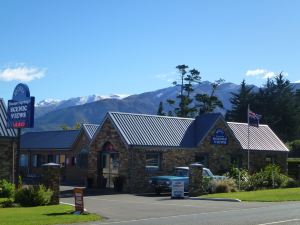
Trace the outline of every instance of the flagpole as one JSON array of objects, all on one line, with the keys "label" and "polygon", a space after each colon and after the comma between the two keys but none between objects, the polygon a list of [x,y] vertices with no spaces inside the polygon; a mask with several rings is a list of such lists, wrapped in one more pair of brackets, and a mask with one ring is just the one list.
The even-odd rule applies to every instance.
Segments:
[{"label": "flagpole", "polygon": [[247,139],[247,143],[248,141],[247,146],[247,150],[248,158],[247,162],[248,166],[248,172],[250,169],[250,150],[249,152],[250,148],[250,133],[249,118],[249,113],[250,107],[248,103],[247,113],[247,117],[248,129],[247,136],[248,134]]}]

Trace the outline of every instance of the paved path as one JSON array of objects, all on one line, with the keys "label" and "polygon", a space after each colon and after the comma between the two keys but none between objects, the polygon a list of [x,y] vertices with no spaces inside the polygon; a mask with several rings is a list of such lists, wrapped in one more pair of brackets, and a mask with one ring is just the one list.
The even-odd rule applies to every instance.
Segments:
[{"label": "paved path", "polygon": [[[112,195],[108,194],[106,195],[88,195],[84,200],[86,209],[90,212],[98,213],[106,218],[106,221],[87,223],[90,224],[150,224],[177,225],[182,224],[186,225],[199,224],[220,224],[224,225],[247,224],[251,225],[288,224],[300,224],[300,202],[270,203],[233,202],[223,202],[183,199],[185,200],[174,200],[167,196],[158,197],[156,196],[140,196],[125,194],[120,194]],[[61,198],[61,202],[74,203],[73,197]]]}]

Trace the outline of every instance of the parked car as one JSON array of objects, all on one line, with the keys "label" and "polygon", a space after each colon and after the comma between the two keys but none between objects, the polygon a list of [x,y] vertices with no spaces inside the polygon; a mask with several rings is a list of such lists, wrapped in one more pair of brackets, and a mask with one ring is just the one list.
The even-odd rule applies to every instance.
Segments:
[{"label": "parked car", "polygon": [[[175,167],[173,172],[172,175],[160,176],[156,176],[152,177],[149,179],[149,183],[154,189],[156,194],[160,194],[162,192],[170,192],[172,187],[172,181],[183,181],[184,183],[184,191],[188,193],[189,181],[189,167]],[[225,176],[217,176],[212,173],[208,168],[203,168],[203,174],[202,172],[203,177],[207,177],[211,179],[212,180],[222,180],[226,178]]]}]

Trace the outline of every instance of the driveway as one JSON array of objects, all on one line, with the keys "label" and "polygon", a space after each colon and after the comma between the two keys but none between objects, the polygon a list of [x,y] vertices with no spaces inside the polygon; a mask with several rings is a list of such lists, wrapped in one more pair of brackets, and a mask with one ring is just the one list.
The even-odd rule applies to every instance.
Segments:
[{"label": "driveway", "polygon": [[[99,195],[96,193],[91,193],[84,198],[85,207],[88,211],[102,215],[107,219],[104,223],[137,224],[158,224],[162,223],[169,224],[185,224],[185,219],[191,222],[187,224],[262,224],[261,221],[265,222],[288,221],[292,224],[300,224],[299,215],[300,203],[264,203],[212,201],[187,199],[177,200],[171,199],[170,196],[153,196],[155,195],[142,196],[127,194],[117,194],[103,193]],[[66,203],[74,203],[74,198],[67,195],[60,200]],[[284,209],[291,213],[296,210],[295,216],[287,213],[283,217]],[[246,218],[248,222],[242,222],[237,220],[239,217]],[[213,220],[218,220],[219,222],[209,223]],[[198,222],[199,217],[203,223]],[[193,218],[196,223],[191,223]],[[227,219],[228,223],[224,220]],[[94,222],[93,224],[98,224]]]}]

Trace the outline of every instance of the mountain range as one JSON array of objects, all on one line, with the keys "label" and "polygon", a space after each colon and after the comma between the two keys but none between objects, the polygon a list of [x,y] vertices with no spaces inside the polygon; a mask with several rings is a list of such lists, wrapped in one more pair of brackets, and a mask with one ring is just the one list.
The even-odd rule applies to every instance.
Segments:
[{"label": "mountain range", "polygon": [[[160,89],[155,91],[132,95],[128,96],[124,95],[115,95],[105,96],[93,95],[85,97],[78,97],[65,100],[57,100],[49,99],[38,102],[35,108],[35,127],[29,131],[54,130],[62,129],[59,126],[66,125],[71,127],[78,123],[91,123],[100,124],[107,112],[112,111],[151,114],[157,114],[158,106],[161,101],[165,103],[167,99],[175,99],[179,91],[179,87],[173,86],[168,88]],[[240,85],[229,83],[223,83],[218,88],[214,94],[223,102],[224,109],[217,109],[224,114],[229,109],[231,109],[230,99],[232,95],[231,93],[235,93],[240,89]],[[196,93],[203,93],[210,94],[212,89],[210,82],[206,81],[194,87]],[[300,82],[295,84],[295,89],[300,89]],[[169,109],[167,104],[164,104],[165,112]],[[258,89],[258,87],[254,86],[254,91]]]}]

